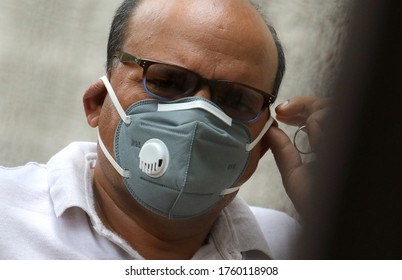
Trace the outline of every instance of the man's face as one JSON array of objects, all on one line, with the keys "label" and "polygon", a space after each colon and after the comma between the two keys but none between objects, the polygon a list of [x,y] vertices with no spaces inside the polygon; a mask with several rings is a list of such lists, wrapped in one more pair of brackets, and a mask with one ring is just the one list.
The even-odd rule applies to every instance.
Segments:
[{"label": "man's face", "polygon": [[[122,51],[141,57],[160,61],[184,67],[193,71],[208,79],[231,80],[268,92],[272,92],[277,66],[277,51],[269,31],[264,22],[246,1],[238,0],[221,0],[217,1],[209,0],[184,1],[160,0],[147,0],[142,3],[131,18],[125,42]],[[143,70],[139,65],[118,63],[115,68],[111,71],[109,79],[123,108],[127,109],[130,105],[138,101],[151,98],[145,91],[141,82]],[[103,105],[99,121],[99,131],[109,151],[113,151],[113,143],[115,131],[120,118],[108,96]],[[253,149],[247,170],[239,183],[245,182],[253,173],[261,156],[263,148],[260,143]],[[247,124],[255,140],[270,115],[266,107],[259,121]],[[210,98],[210,89],[206,85],[195,94],[200,97]]]}]

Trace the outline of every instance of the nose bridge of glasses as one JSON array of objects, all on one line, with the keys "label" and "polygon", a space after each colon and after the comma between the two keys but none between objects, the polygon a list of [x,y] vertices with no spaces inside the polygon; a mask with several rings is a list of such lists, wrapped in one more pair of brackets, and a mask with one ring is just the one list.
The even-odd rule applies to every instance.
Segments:
[{"label": "nose bridge of glasses", "polygon": [[200,97],[203,98],[210,100],[212,100],[212,88],[211,84],[209,80],[204,78],[200,78],[199,84],[194,90],[194,96]]}]

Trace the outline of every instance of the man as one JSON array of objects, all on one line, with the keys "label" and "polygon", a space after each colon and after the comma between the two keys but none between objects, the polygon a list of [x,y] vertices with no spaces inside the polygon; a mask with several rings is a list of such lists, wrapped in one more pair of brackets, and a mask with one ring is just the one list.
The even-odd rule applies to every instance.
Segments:
[{"label": "man", "polygon": [[[109,38],[107,75],[89,87],[84,96],[84,105],[89,125],[99,130],[99,144],[74,143],[56,155],[45,165],[30,164],[24,167],[11,170],[1,169],[2,207],[0,258],[79,259],[231,259],[282,258],[290,257],[291,240],[298,227],[296,222],[284,215],[270,210],[254,209],[257,220],[249,207],[236,197],[237,190],[254,172],[259,160],[272,145],[282,174],[289,174],[288,170],[300,170],[301,162],[289,140],[279,129],[271,126],[269,105],[275,100],[284,68],[280,44],[257,10],[247,0],[209,0],[179,1],[144,0],[140,1],[124,1],[116,13]],[[293,108],[312,101],[302,99],[277,109],[285,121],[298,114]],[[289,188],[291,197],[297,202],[297,189]],[[284,178],[285,185],[295,183]],[[189,124],[194,124],[197,128],[189,128]]]}]

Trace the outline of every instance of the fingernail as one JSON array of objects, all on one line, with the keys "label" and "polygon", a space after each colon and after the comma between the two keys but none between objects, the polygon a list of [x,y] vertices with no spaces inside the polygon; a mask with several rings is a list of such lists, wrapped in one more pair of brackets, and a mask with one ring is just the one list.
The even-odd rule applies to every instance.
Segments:
[{"label": "fingernail", "polygon": [[278,107],[281,106],[279,107],[284,107],[288,105],[289,104],[289,100],[286,100],[286,101],[278,105]]}]

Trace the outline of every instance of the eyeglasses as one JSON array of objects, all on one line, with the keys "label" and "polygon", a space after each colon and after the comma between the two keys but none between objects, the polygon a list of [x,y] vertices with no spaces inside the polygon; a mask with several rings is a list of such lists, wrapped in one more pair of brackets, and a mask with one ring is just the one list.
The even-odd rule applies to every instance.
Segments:
[{"label": "eyeglasses", "polygon": [[115,53],[115,57],[119,59],[121,63],[135,63],[143,68],[143,84],[144,88],[149,95],[161,100],[174,100],[193,95],[198,91],[201,86],[208,85],[211,93],[211,101],[221,108],[227,115],[233,119],[246,122],[252,122],[258,120],[264,108],[270,106],[275,100],[275,96],[255,88],[240,83],[224,80],[209,80],[194,72],[182,67],[165,63],[158,61],[139,58],[120,51]]}]

